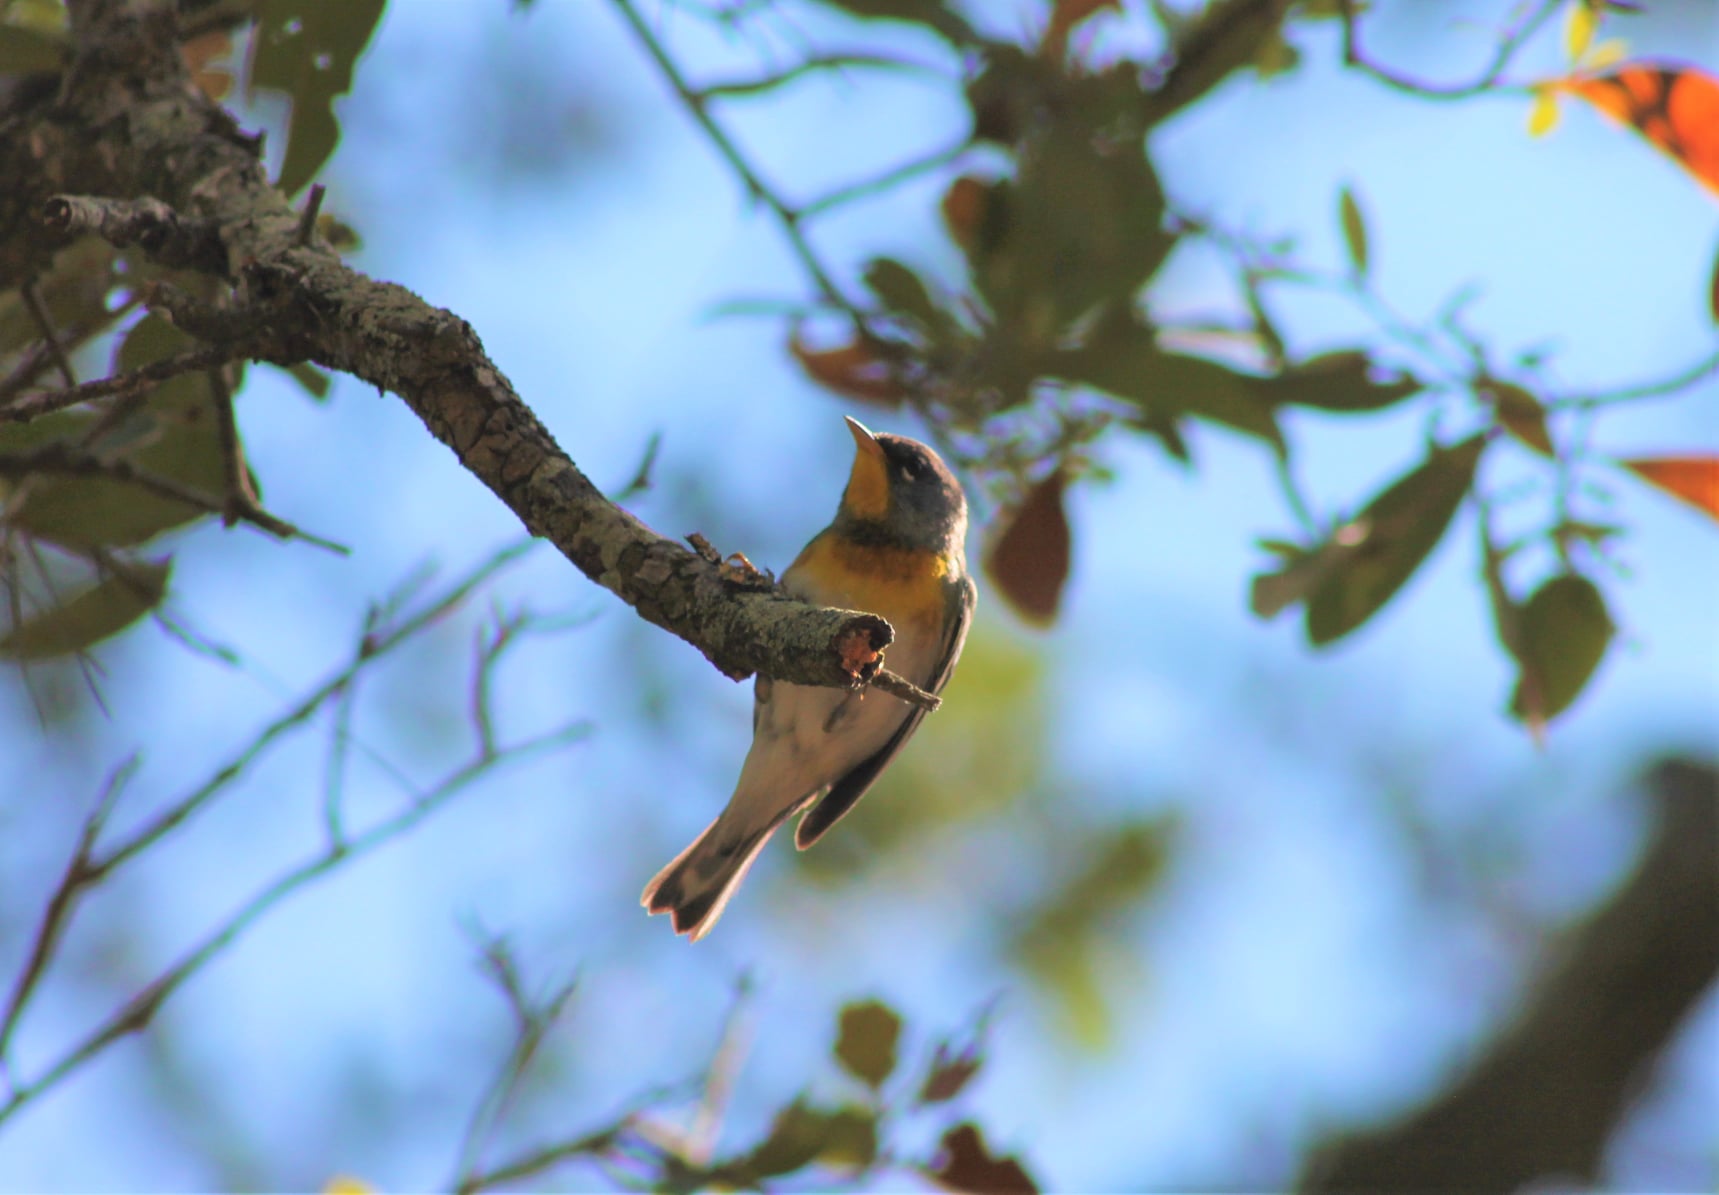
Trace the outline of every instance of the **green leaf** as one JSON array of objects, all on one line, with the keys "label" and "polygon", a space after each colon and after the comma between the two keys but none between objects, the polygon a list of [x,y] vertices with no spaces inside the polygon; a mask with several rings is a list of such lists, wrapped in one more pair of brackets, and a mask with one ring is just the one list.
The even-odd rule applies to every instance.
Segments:
[{"label": "green leaf", "polygon": [[840,1012],[838,1037],[834,1050],[837,1059],[848,1072],[874,1088],[880,1087],[893,1071],[897,1060],[896,1052],[901,1030],[901,1019],[892,1009],[877,1000],[846,1005]]},{"label": "green leaf", "polygon": [[160,603],[165,593],[172,563],[165,558],[157,561],[126,563],[109,576],[60,605],[30,617],[0,638],[0,657],[18,660],[35,660],[80,652],[128,627]]},{"label": "green leaf", "polygon": [[1340,350],[1316,356],[1274,377],[1250,380],[1255,392],[1272,405],[1288,404],[1341,413],[1367,413],[1385,409],[1421,391],[1424,387],[1412,377],[1379,382],[1372,377],[1373,367],[1367,354],[1360,350]]},{"label": "green leaf", "polygon": [[1545,407],[1537,397],[1522,387],[1510,383],[1492,382],[1485,385],[1485,391],[1493,402],[1498,422],[1511,436],[1541,455],[1553,457],[1555,453],[1550,437]]},{"label": "green leaf", "polygon": [[63,34],[58,36],[46,31],[13,24],[0,24],[0,75],[9,76],[56,73],[63,68],[70,55],[70,45]]},{"label": "green leaf", "polygon": [[1257,574],[1253,579],[1250,592],[1250,608],[1258,618],[1269,620],[1289,606],[1305,600],[1321,586],[1336,567],[1348,558],[1348,550],[1337,544],[1328,542],[1311,549],[1270,540],[1262,545],[1286,560],[1277,572]]},{"label": "green leaf", "polygon": [[950,315],[939,307],[929,288],[914,270],[895,259],[880,257],[869,262],[864,274],[864,281],[883,305],[893,313],[916,322],[928,333],[934,334],[950,325]]},{"label": "green leaf", "polygon": [[1472,483],[1485,438],[1477,435],[1454,446],[1434,448],[1424,463],[1374,498],[1354,519],[1338,530],[1331,544],[1342,552],[1308,600],[1306,629],[1310,641],[1317,646],[1329,644],[1360,627],[1392,598],[1439,542]]},{"label": "green leaf", "polygon": [[822,0],[825,4],[860,18],[896,20],[917,24],[935,32],[957,46],[976,45],[981,40],[971,25],[941,0]]},{"label": "green leaf", "polygon": [[1255,0],[1215,0],[1203,7],[1175,33],[1176,46],[1198,48],[1196,52],[1176,64],[1167,85],[1148,96],[1150,124],[1157,124],[1198,100],[1225,81],[1232,72],[1258,66],[1263,55],[1269,67],[1274,60],[1270,42],[1283,42],[1282,25],[1289,12],[1288,4],[1262,4]]},{"label": "green leaf", "polygon": [[1340,225],[1349,259],[1355,273],[1360,276],[1365,276],[1368,270],[1368,239],[1363,213],[1352,190],[1346,184],[1341,190],[1339,200]]},{"label": "green leaf", "polygon": [[[57,329],[89,329],[101,326],[110,320],[104,300],[115,284],[114,263],[118,254],[108,243],[92,236],[81,238],[57,252],[37,283],[48,317]],[[16,288],[0,294],[0,358],[40,339],[40,328]]]},{"label": "green leaf", "polygon": [[1269,401],[1262,399],[1252,379],[1207,359],[1167,353],[1159,348],[1150,329],[1134,323],[1101,331],[1085,347],[1054,353],[1043,364],[1045,374],[1098,389],[1141,405],[1143,409],[1159,416],[1189,416],[1221,424],[1268,442],[1282,455],[1288,451]]},{"label": "green leaf", "polygon": [[1518,621],[1521,673],[1511,702],[1511,714],[1537,728],[1567,709],[1588,684],[1606,652],[1615,630],[1602,594],[1589,579],[1568,572],[1549,579],[1520,607]]},{"label": "green leaf", "polygon": [[287,150],[277,185],[289,195],[296,193],[313,178],[334,151],[341,132],[333,110],[334,100],[351,89],[354,64],[370,39],[387,0],[261,0],[249,72],[250,88],[285,92],[292,101]]},{"label": "green leaf", "polygon": [[[159,495],[131,483],[99,477],[37,475],[12,523],[33,535],[75,548],[131,546],[207,515],[200,507]],[[223,491],[225,476],[209,383],[202,373],[172,377],[151,392],[147,404],[104,434],[93,448],[109,456],[122,456],[139,468],[174,480],[216,499]],[[125,337],[113,365],[116,370],[133,369],[180,352],[194,344],[188,336],[153,314],[138,322]]]},{"label": "green leaf", "polygon": [[848,1107],[834,1111],[812,1108],[799,1097],[776,1114],[766,1139],[747,1154],[718,1168],[718,1176],[743,1186],[755,1186],[765,1179],[795,1173],[820,1160],[835,1165],[863,1168],[875,1158],[877,1149],[876,1122],[872,1112]]}]

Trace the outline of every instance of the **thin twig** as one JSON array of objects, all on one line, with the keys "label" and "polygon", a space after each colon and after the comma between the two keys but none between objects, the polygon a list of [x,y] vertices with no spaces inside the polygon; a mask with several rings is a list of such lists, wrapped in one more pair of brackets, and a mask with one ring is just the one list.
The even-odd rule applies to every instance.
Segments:
[{"label": "thin twig", "polygon": [[744,98],[764,93],[819,71],[861,68],[895,70],[942,75],[935,68],[922,64],[875,54],[838,52],[811,56],[794,66],[768,75],[706,84],[693,90],[692,94],[702,101],[714,98]]},{"label": "thin twig", "polygon": [[841,187],[803,205],[800,209],[801,219],[809,219],[856,200],[882,192],[920,175],[948,164],[969,148],[969,141],[964,138],[959,142],[937,149],[889,170],[875,177]]},{"label": "thin twig", "polygon": [[[127,458],[109,459],[56,441],[26,454],[0,455],[0,476],[24,476],[36,472],[101,477],[136,485],[159,496],[183,503],[211,514],[224,515],[228,508],[227,503],[175,479],[138,466]],[[239,508],[238,518],[283,539],[298,539],[341,555],[349,554],[350,548],[307,532],[252,505]]]},{"label": "thin twig", "polygon": [[311,185],[302,210],[296,233],[296,244],[302,247],[310,244],[315,231],[317,218],[326,190],[325,184],[316,183]]},{"label": "thin twig", "polygon": [[941,698],[926,691],[902,677],[886,669],[879,669],[867,683],[871,687],[893,696],[906,703],[930,712],[938,711],[942,703]]},{"label": "thin twig", "polygon": [[1463,100],[1487,93],[1517,89],[1500,81],[1514,57],[1552,15],[1564,6],[1564,0],[1538,0],[1537,4],[1523,6],[1524,14],[1513,27],[1505,31],[1497,44],[1493,58],[1480,75],[1470,82],[1449,85],[1431,84],[1393,71],[1367,58],[1360,45],[1359,24],[1362,5],[1356,0],[1340,0],[1343,30],[1343,59],[1345,63],[1396,89],[1422,98],[1445,101]]},{"label": "thin twig", "polygon": [[1548,411],[1585,410],[1630,402],[1676,395],[1712,374],[1719,373],[1719,354],[1713,354],[1699,361],[1689,368],[1661,380],[1608,390],[1561,397],[1547,402],[1545,406]]},{"label": "thin twig", "polygon": [[29,278],[20,289],[21,297],[37,328],[51,358],[59,371],[66,386],[72,387],[77,385],[77,379],[69,359],[60,343],[52,320],[41,295],[36,278]]},{"label": "thin twig", "polygon": [[222,458],[224,490],[221,515],[223,525],[230,528],[240,521],[249,519],[260,510],[257,494],[250,481],[236,422],[234,397],[221,368],[217,367],[207,371],[206,378],[215,413],[219,450]]},{"label": "thin twig", "polygon": [[110,773],[94,806],[82,824],[72,856],[47,904],[30,946],[26,961],[15,980],[0,1020],[0,1064],[4,1064],[9,1054],[11,1041],[23,1013],[57,945],[78,896],[100,878],[90,865],[97,841],[125,785],[136,772],[141,759],[134,753]]},{"label": "thin twig", "polygon": [[232,359],[232,350],[222,347],[203,347],[184,352],[129,371],[56,390],[28,394],[5,406],[0,406],[0,422],[25,422],[52,412],[107,396],[133,394],[183,373],[209,369]]},{"label": "thin twig", "polygon": [[347,862],[354,860],[403,834],[503,762],[521,762],[583,738],[590,728],[579,722],[510,747],[492,757],[475,759],[461,766],[422,797],[343,844],[334,844],[265,885],[187,952],[64,1053],[35,1080],[15,1088],[0,1106],[0,1124],[52,1088],[112,1043],[147,1026],[163,1002],[223,952],[256,921],[287,896]]},{"label": "thin twig", "polygon": [[795,253],[820,292],[829,299],[858,316],[858,310],[843,294],[816,254],[804,232],[801,213],[785,201],[768,185],[722,126],[715,120],[703,98],[687,81],[679,68],[631,0],[611,0],[631,30],[686,109],[741,180],[751,196],[771,210],[781,225]]}]

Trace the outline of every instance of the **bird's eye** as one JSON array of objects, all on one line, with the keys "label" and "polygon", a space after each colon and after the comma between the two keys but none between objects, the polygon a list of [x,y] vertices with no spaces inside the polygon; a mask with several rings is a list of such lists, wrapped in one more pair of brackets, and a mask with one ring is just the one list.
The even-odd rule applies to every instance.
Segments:
[{"label": "bird's eye", "polygon": [[900,471],[908,480],[917,480],[921,471],[919,463],[911,459],[903,459],[899,465]]}]

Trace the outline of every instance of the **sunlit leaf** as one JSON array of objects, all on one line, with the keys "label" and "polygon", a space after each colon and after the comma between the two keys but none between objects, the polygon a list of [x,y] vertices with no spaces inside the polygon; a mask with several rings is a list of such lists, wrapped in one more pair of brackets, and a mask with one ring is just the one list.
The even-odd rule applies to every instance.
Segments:
[{"label": "sunlit leaf", "polygon": [[1719,457],[1704,455],[1680,455],[1659,457],[1627,459],[1619,462],[1652,485],[1695,507],[1712,518],[1719,519]]},{"label": "sunlit leaf", "polygon": [[1472,483],[1485,440],[1478,435],[1455,446],[1434,448],[1424,463],[1386,489],[1334,535],[1333,542],[1344,554],[1334,562],[1307,602],[1307,634],[1313,645],[1324,646],[1359,628],[1390,600],[1437,545]]},{"label": "sunlit leaf", "polygon": [[899,406],[906,396],[906,391],[898,380],[891,363],[882,353],[878,344],[858,333],[846,344],[827,349],[813,349],[804,342],[797,328],[790,336],[788,349],[813,380],[838,394],[869,404],[891,408]]},{"label": "sunlit leaf", "polygon": [[1598,23],[1597,13],[1585,0],[1576,0],[1568,8],[1565,26],[1565,52],[1571,62],[1580,62],[1592,42]]},{"label": "sunlit leaf", "polygon": [[1560,113],[1556,93],[1551,87],[1536,87],[1534,91],[1528,122],[1528,131],[1531,137],[1539,138],[1549,134],[1557,125]]},{"label": "sunlit leaf", "polygon": [[1001,513],[984,556],[984,569],[999,591],[1022,618],[1035,625],[1047,626],[1055,621],[1071,562],[1071,535],[1063,500],[1067,477],[1059,468],[1034,486],[1019,505]]},{"label": "sunlit leaf", "polygon": [[248,74],[250,88],[283,92],[292,100],[287,149],[277,184],[286,194],[296,193],[316,175],[337,145],[341,133],[333,102],[351,89],[354,64],[366,46],[384,10],[387,0],[260,0]]},{"label": "sunlit leaf", "polygon": [[1701,70],[1677,64],[1637,64],[1610,71],[1561,80],[1556,86],[1586,100],[1607,115],[1636,129],[1658,148],[1672,157],[1708,189],[1719,194],[1719,79]]},{"label": "sunlit leaf", "polygon": [[1350,262],[1356,274],[1365,276],[1368,269],[1368,241],[1364,216],[1352,189],[1345,184],[1340,193],[1339,208],[1340,224]]},{"label": "sunlit leaf", "polygon": [[126,563],[117,566],[111,575],[60,604],[29,617],[0,637],[0,658],[34,660],[80,652],[132,625],[163,600],[171,570],[170,559]]},{"label": "sunlit leaf", "polygon": [[1564,573],[1543,584],[1519,610],[1520,674],[1510,711],[1536,731],[1570,706],[1587,684],[1603,658],[1615,630],[1602,595],[1588,578]]},{"label": "sunlit leaf", "polygon": [[874,1088],[882,1085],[895,1068],[897,1047],[901,1030],[901,1018],[891,1009],[877,1000],[846,1005],[840,1012],[838,1037],[834,1050],[836,1058],[848,1072]]},{"label": "sunlit leaf", "polygon": [[25,26],[7,23],[0,25],[0,76],[12,76],[56,73],[63,68],[70,55],[69,41],[65,36]]},{"label": "sunlit leaf", "polygon": [[193,82],[210,99],[218,102],[226,98],[231,90],[233,79],[231,71],[223,67],[213,66],[209,64],[231,53],[233,48],[230,34],[226,30],[216,29],[181,44],[181,53]]},{"label": "sunlit leaf", "polygon": [[976,1195],[1034,1195],[1040,1189],[1016,1157],[992,1155],[977,1125],[966,1123],[950,1129],[943,1135],[938,1155],[926,1170],[927,1176],[945,1190]]},{"label": "sunlit leaf", "polygon": [[1066,1026],[1083,1045],[1097,1050],[1108,1042],[1113,1018],[1104,983],[1129,961],[1114,941],[1115,918],[1136,906],[1157,888],[1169,857],[1176,825],[1168,819],[1109,827],[1088,839],[1070,871],[1019,925],[1014,943],[1021,961],[1057,1005]]}]

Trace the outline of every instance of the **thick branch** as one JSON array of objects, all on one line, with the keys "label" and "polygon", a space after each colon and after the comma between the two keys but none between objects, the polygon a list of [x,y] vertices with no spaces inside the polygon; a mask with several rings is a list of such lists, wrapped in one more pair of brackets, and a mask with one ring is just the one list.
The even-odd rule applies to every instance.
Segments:
[{"label": "thick branch", "polygon": [[[71,10],[78,51],[60,96],[0,127],[0,174],[9,180],[0,202],[0,287],[56,247],[43,230],[143,238],[182,265],[189,261],[236,284],[239,314],[249,314],[243,355],[289,365],[309,359],[400,395],[459,460],[513,510],[532,533],[551,540],[581,571],[628,602],[643,617],[693,643],[725,674],[738,679],[755,672],[798,683],[848,687],[871,680],[894,633],[877,615],[815,607],[723,578],[719,568],[610,503],[564,453],[491,360],[469,324],[394,284],[377,282],[347,267],[326,245],[298,243],[299,218],[264,175],[255,142],[185,80],[171,7],[140,0],[81,0]],[[219,328],[195,328],[182,310],[173,312],[188,331],[219,342]]]},{"label": "thick branch", "polygon": [[1627,888],[1578,932],[1517,1023],[1453,1090],[1400,1126],[1341,1143],[1305,1183],[1306,1191],[1514,1191],[1543,1180],[1589,1184],[1597,1180],[1603,1149],[1655,1060],[1719,973],[1719,868],[1714,867],[1714,846],[1719,840],[1719,775],[1711,766],[1675,761],[1660,766],[1649,780],[1659,817],[1655,836]]}]

